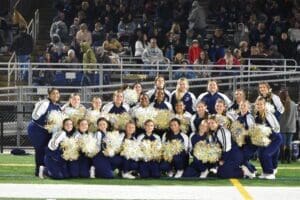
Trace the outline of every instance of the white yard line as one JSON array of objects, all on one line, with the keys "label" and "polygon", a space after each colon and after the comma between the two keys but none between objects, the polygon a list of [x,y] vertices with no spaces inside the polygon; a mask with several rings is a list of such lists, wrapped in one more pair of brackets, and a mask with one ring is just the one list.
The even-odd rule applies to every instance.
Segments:
[{"label": "white yard line", "polygon": [[233,186],[223,187],[209,187],[187,186],[127,186],[105,185],[71,185],[49,184],[45,185],[31,184],[0,184],[0,197],[13,198],[65,198],[88,199],[159,199],[180,199],[184,200],[205,199],[209,200],[212,199],[222,199],[226,193],[230,199],[237,200],[242,199],[240,194]]},{"label": "white yard line", "polygon": [[[44,184],[40,185],[36,184],[0,184],[0,198],[46,198],[51,199],[61,198],[84,199],[151,199],[181,199],[185,200],[204,199],[208,200],[215,199],[225,199],[238,200],[243,199],[242,197],[236,188],[232,186],[214,186],[210,187],[200,186],[129,186],[107,185],[76,185],[54,184]],[[300,187],[294,187],[290,188],[286,187],[245,187],[245,188],[255,200],[265,199],[280,200],[288,199],[289,200],[298,200],[300,195]]]}]

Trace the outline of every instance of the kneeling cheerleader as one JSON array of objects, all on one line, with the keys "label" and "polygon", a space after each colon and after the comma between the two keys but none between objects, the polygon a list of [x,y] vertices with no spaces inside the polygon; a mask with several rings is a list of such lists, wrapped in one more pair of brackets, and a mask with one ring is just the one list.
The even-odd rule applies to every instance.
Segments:
[{"label": "kneeling cheerleader", "polygon": [[151,120],[146,120],[144,124],[145,133],[140,134],[137,139],[141,144],[141,149],[143,153],[142,161],[140,163],[139,169],[140,177],[143,178],[159,178],[160,176],[160,168],[161,152],[161,148],[162,146],[160,137],[157,134],[153,133],[155,125],[153,121]]},{"label": "kneeling cheerleader", "polygon": [[237,144],[233,141],[231,137],[231,133],[228,129],[224,127],[219,125],[217,120],[215,116],[210,116],[210,117],[208,121],[209,127],[212,133],[212,136],[216,138],[222,149],[222,154],[220,159],[218,168],[217,175],[222,178],[242,178],[246,176],[251,177],[253,177],[253,173],[252,175],[246,168],[239,168],[242,164],[243,160],[243,155],[242,151],[238,148]]},{"label": "kneeling cheerleader", "polygon": [[201,141],[206,141],[204,142],[209,143],[213,142],[211,135],[209,133],[208,122],[204,118],[199,125],[199,128],[197,128],[198,132],[196,132],[192,133],[189,139],[189,144],[190,152],[193,158],[193,160],[190,165],[186,168],[184,172],[183,177],[193,177],[206,178],[209,173],[209,168],[213,166],[216,163],[209,163],[205,161],[205,163],[197,158],[194,153],[197,142],[198,143]]},{"label": "kneeling cheerleader", "polygon": [[186,167],[188,163],[188,136],[184,133],[181,131],[180,127],[181,123],[179,119],[175,118],[173,118],[169,123],[169,129],[163,136],[162,140],[163,146],[162,150],[163,158],[164,161],[161,164],[161,169],[162,171],[166,171],[169,177],[179,178],[182,177],[184,170]]},{"label": "kneeling cheerleader", "polygon": [[63,121],[63,126],[62,130],[54,134],[48,144],[48,146],[46,149],[45,159],[44,160],[46,168],[46,175],[52,178],[57,179],[62,179],[71,177],[75,177],[70,167],[70,163],[73,161],[78,160],[79,156],[79,151],[78,138],[80,135],[76,133],[71,119],[68,118]]},{"label": "kneeling cheerleader", "polygon": [[98,178],[114,178],[114,170],[117,169],[121,169],[122,165],[122,157],[118,154],[120,151],[121,146],[124,136],[123,134],[118,134],[120,133],[116,131],[112,132],[107,132],[110,128],[110,124],[108,120],[104,118],[99,118],[97,122],[97,126],[98,130],[96,133],[98,142],[101,144],[101,148],[99,153],[94,157],[93,158],[93,165],[95,168],[95,176]]},{"label": "kneeling cheerleader", "polygon": [[[274,179],[277,172],[278,161],[279,155],[280,146],[282,142],[282,138],[280,132],[280,126],[274,114],[266,110],[266,102],[264,98],[260,97],[255,101],[255,106],[256,112],[255,121],[257,125],[262,125],[264,126],[263,130],[265,131],[253,131],[252,143],[255,143],[259,138],[260,142],[256,145],[259,146],[259,159],[262,167],[263,173],[259,178],[266,179]],[[260,132],[265,136],[260,139],[257,135]]]},{"label": "kneeling cheerleader", "polygon": [[136,124],[132,121],[130,121],[126,124],[125,129],[125,136],[123,141],[120,155],[122,156],[123,160],[122,173],[122,177],[124,178],[131,179],[135,179],[139,169],[139,161],[142,157],[142,152],[140,147],[140,143],[136,138]]}]

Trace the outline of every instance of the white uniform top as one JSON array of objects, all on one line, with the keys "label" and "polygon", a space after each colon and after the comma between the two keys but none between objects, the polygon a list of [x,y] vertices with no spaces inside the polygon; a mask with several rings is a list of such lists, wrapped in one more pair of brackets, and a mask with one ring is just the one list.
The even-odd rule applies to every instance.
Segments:
[{"label": "white uniform top", "polygon": [[[102,109],[102,112],[106,113],[110,113],[109,112],[114,106],[114,102],[110,102],[106,104],[105,104]],[[129,111],[130,107],[127,103],[123,102],[122,105],[122,106],[125,110],[127,112]]]},{"label": "white uniform top", "polygon": [[266,112],[266,119],[270,125],[272,130],[276,133],[279,133],[280,131],[280,125],[274,114],[270,112]]},{"label": "white uniform top", "polygon": [[[180,132],[182,133],[179,133],[183,139],[184,141],[184,147],[185,151],[188,151],[189,147],[189,140],[188,136],[184,133]],[[166,139],[167,141],[166,134],[168,133],[164,133],[162,139],[162,143],[166,143],[167,142]]]},{"label": "white uniform top", "polygon": [[45,99],[36,103],[34,109],[32,113],[32,119],[37,120],[43,115],[46,113],[50,103],[50,100],[49,99]]},{"label": "white uniform top", "polygon": [[135,118],[140,114],[146,114],[144,115],[148,114],[155,113],[155,108],[154,110],[153,106],[143,107],[140,105],[138,105],[134,107],[131,110],[131,115],[134,119]]},{"label": "white uniform top", "polygon": [[231,133],[227,128],[221,127],[220,127],[217,132],[216,135],[218,140],[221,144],[223,152],[227,152],[230,151],[232,146],[231,141]]},{"label": "white uniform top", "polygon": [[[59,131],[52,135],[52,137],[49,142],[48,144],[48,148],[53,151],[57,150],[57,147],[58,149],[60,143],[66,138],[67,138],[66,132],[64,131]],[[81,137],[79,132],[75,132],[72,136],[72,137],[77,138]]]}]

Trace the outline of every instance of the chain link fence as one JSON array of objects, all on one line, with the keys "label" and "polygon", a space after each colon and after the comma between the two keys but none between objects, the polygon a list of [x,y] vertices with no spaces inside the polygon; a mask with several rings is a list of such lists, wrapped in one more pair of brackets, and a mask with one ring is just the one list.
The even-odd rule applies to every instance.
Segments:
[{"label": "chain link fence", "polygon": [[4,111],[0,112],[0,133],[1,137],[0,146],[0,152],[3,153],[4,149],[9,149],[17,147],[17,148],[22,147],[27,147],[31,146],[27,134],[27,127],[31,119],[31,112],[21,112],[13,111],[9,112],[7,111]]}]

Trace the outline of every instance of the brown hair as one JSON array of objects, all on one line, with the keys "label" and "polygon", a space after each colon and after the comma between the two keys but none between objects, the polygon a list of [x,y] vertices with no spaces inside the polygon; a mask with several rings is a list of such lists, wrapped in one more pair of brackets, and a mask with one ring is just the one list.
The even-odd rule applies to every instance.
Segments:
[{"label": "brown hair", "polygon": [[279,95],[280,99],[284,106],[286,112],[289,112],[290,110],[290,105],[291,99],[289,95],[289,93],[287,89],[285,89],[279,92],[281,93]]}]

